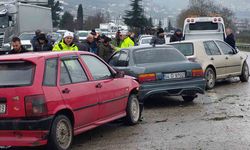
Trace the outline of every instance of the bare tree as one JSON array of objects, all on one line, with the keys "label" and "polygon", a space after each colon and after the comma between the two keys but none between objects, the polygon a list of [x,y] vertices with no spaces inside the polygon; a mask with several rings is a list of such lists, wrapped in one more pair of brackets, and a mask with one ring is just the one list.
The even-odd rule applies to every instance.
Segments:
[{"label": "bare tree", "polygon": [[89,30],[93,29],[98,28],[100,23],[105,23],[110,19],[106,18],[106,16],[102,13],[101,12],[97,13],[97,14],[93,16],[89,16],[85,22],[84,23],[84,29]]},{"label": "bare tree", "polygon": [[180,28],[182,28],[184,23],[185,18],[192,17],[221,17],[224,19],[225,23],[226,26],[231,28],[235,30],[235,26],[233,22],[234,14],[231,10],[223,6],[219,6],[214,3],[213,1],[209,0],[190,0],[188,9],[182,11],[179,15],[177,19],[177,26]]}]

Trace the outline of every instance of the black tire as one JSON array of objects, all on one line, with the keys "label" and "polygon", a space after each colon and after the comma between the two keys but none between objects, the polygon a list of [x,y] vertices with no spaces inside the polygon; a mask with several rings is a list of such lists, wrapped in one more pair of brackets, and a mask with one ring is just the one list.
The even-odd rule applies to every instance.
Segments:
[{"label": "black tire", "polygon": [[130,95],[128,101],[126,111],[127,114],[125,118],[125,124],[130,125],[134,125],[138,123],[140,119],[141,113],[140,106],[138,98],[135,94],[131,94],[133,95]]},{"label": "black tire", "polygon": [[248,82],[249,78],[249,68],[247,63],[245,62],[243,63],[242,72],[240,76],[240,81],[243,82]]},{"label": "black tire", "polygon": [[185,103],[186,102],[193,102],[193,100],[198,96],[182,96],[182,97]]},{"label": "black tire", "polygon": [[206,85],[206,89],[208,90],[213,89],[215,85],[216,77],[214,70],[211,68],[207,68],[205,72]]},{"label": "black tire", "polygon": [[[48,141],[48,144],[47,149],[50,150],[69,150],[73,140],[73,133],[72,126],[70,121],[67,116],[61,115],[57,115],[52,124]],[[62,137],[57,137],[60,136]]]}]

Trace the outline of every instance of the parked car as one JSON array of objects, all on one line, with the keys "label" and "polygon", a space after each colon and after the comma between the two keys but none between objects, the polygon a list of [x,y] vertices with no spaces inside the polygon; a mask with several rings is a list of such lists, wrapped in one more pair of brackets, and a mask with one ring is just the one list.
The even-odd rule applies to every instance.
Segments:
[{"label": "parked car", "polygon": [[23,33],[19,36],[19,37],[21,41],[21,43],[24,47],[26,50],[33,51],[33,47],[31,43],[31,41],[35,35],[35,33],[31,32],[33,33],[27,32]]},{"label": "parked car", "polygon": [[80,30],[76,32],[76,36],[78,37],[80,42],[83,42],[85,39],[86,41],[86,39],[88,35],[88,33],[89,35],[91,31]]},{"label": "parked car", "polygon": [[[146,46],[150,45],[151,40],[153,36],[154,35],[143,35],[139,37],[138,45],[141,46]],[[166,34],[165,34],[164,38],[165,36],[165,42],[166,44],[170,43],[170,38],[172,34],[168,33]]]},{"label": "parked car", "polygon": [[69,30],[57,30],[56,33],[58,33],[62,35],[63,36],[65,35],[63,34]]},{"label": "parked car", "polygon": [[49,149],[54,150],[58,149],[63,150],[69,149],[73,139],[73,136],[119,118],[123,118],[128,125],[136,125],[140,117],[143,105],[142,101],[137,96],[139,85],[132,77],[126,76],[121,72],[116,72],[100,58],[93,54],[86,52],[43,52],[41,53],[28,53],[4,56],[0,56],[0,137],[0,146],[36,146],[48,144]]},{"label": "parked car", "polygon": [[48,32],[47,37],[49,37],[52,43],[51,44],[55,45],[59,43],[63,38],[61,34],[60,33],[52,32],[53,33],[49,33]]},{"label": "parked car", "polygon": [[140,38],[139,42],[138,43],[139,46],[146,46],[150,45],[151,39],[152,41],[152,36],[150,37],[151,36],[148,37],[144,37]]},{"label": "parked car", "polygon": [[145,99],[151,96],[162,94],[172,96],[182,96],[184,100],[188,102],[193,101],[197,97],[197,93],[204,93],[205,81],[202,68],[198,63],[188,61],[180,52],[171,46],[158,46],[154,47],[150,46],[143,47],[135,47],[127,49],[123,49],[113,54],[108,63],[116,70],[123,71],[128,75],[135,77],[140,83],[139,98],[141,99]]},{"label": "parked car", "polygon": [[247,55],[233,48],[223,41],[217,40],[193,40],[191,41],[186,41],[178,42],[170,44],[176,48],[186,56],[190,61],[194,61],[200,63],[202,67],[205,72],[206,84],[206,88],[208,89],[212,89],[215,85],[216,80],[229,78],[230,77],[240,77],[241,82],[247,82],[249,77],[249,70],[247,62]]}]

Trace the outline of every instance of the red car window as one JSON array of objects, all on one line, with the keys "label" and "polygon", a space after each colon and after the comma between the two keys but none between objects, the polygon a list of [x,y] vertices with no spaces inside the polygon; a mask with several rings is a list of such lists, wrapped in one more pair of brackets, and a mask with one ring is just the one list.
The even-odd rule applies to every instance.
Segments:
[{"label": "red car window", "polygon": [[88,80],[87,76],[80,63],[78,60],[79,59],[73,59],[69,60],[63,60],[61,64],[61,73],[60,84],[63,85],[72,83],[76,83],[88,81]]}]

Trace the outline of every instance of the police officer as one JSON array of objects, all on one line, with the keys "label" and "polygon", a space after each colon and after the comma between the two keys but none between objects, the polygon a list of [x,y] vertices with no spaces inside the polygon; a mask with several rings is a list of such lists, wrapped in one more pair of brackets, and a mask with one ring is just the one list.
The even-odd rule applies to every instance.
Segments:
[{"label": "police officer", "polygon": [[64,35],[63,40],[54,46],[53,51],[78,51],[78,47],[73,43],[74,38],[74,34],[72,32],[66,31]]},{"label": "police officer", "polygon": [[130,47],[135,46],[135,44],[133,40],[132,40],[130,36],[130,32],[126,33],[128,34],[121,34],[121,40],[122,40],[120,48],[126,48]]}]

